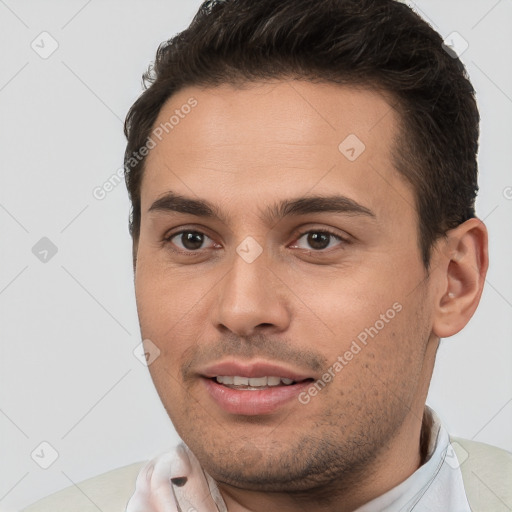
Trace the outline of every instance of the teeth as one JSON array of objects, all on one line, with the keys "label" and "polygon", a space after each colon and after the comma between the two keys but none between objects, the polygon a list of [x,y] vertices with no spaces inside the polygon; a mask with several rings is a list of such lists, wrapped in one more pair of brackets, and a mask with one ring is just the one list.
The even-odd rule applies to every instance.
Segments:
[{"label": "teeth", "polygon": [[217,382],[223,384],[227,384],[231,385],[234,384],[234,377],[230,376],[218,376],[220,377],[216,377]]},{"label": "teeth", "polygon": [[250,378],[248,379],[249,383],[249,385],[253,387],[260,386],[267,386],[268,377],[262,377],[260,378]]},{"label": "teeth", "polygon": [[216,381],[221,384],[228,385],[241,386],[258,387],[277,386],[281,384],[287,385],[291,385],[294,381],[292,379],[273,376],[254,378],[250,378],[238,376],[217,376]]}]

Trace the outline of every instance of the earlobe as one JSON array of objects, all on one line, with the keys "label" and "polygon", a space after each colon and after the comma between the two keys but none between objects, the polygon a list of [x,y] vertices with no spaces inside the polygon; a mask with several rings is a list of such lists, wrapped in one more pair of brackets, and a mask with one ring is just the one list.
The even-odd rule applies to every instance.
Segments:
[{"label": "earlobe", "polygon": [[444,274],[443,286],[440,291],[436,300],[433,327],[433,331],[439,338],[445,338],[456,334],[467,324],[477,308],[482,293],[488,266],[488,239],[487,230],[483,222],[473,217],[447,233],[446,245],[448,249],[441,264]]}]

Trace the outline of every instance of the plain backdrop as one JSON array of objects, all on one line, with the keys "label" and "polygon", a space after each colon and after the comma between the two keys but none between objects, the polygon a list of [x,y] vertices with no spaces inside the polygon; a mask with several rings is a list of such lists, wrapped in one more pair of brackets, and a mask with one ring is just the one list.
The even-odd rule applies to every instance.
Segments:
[{"label": "plain backdrop", "polygon": [[[133,289],[131,243],[127,228],[129,205],[123,182],[114,188],[101,200],[94,197],[93,190],[107,181],[121,167],[125,142],[121,125],[128,109],[141,91],[141,75],[153,58],[158,44],[186,27],[200,4],[199,0],[79,0],[55,1],[0,0],[0,227],[0,338],[0,512],[11,512],[72,483],[132,462],[148,459],[167,449],[178,439],[149,378],[148,370],[132,352],[140,342]],[[467,50],[461,55],[476,89],[481,113],[480,186],[477,213],[487,224],[490,234],[491,267],[480,307],[465,331],[442,342],[428,400],[452,434],[512,449],[512,173],[512,30],[512,2],[508,0],[423,0],[413,5],[441,34]]]}]

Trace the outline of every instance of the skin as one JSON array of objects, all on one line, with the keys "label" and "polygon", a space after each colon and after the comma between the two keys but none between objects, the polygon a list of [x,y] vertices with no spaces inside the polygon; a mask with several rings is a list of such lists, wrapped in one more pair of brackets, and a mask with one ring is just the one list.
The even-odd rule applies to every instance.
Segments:
[{"label": "skin", "polygon": [[[455,228],[434,246],[429,275],[422,262],[418,241],[418,220],[412,188],[394,168],[390,153],[398,127],[398,115],[384,94],[352,87],[284,79],[238,87],[186,88],[171,97],[162,109],[155,125],[164,122],[192,96],[199,103],[148,155],[141,190],[142,211],[140,237],[136,244],[135,288],[142,335],[158,346],[162,353],[150,366],[151,377],[176,430],[218,484],[230,511],[352,511],[404,481],[420,466],[419,440],[422,416],[440,337],[455,335],[469,321],[480,299],[487,266],[487,232],[482,222],[474,218]],[[225,412],[209,397],[198,374],[200,367],[232,357],[242,361],[274,361],[318,380],[349,347],[360,332],[371,326],[397,302],[403,308],[306,406],[294,399],[270,415],[242,416]],[[280,200],[335,194],[343,195],[372,211],[373,215],[322,212],[264,220],[261,213]],[[150,210],[151,204],[170,191],[214,204],[222,214],[223,220],[167,211]],[[367,146],[355,161],[349,161],[337,147],[350,134],[355,134]],[[264,251],[250,264],[238,255],[236,247],[250,235]],[[311,234],[327,229],[348,241],[328,237],[324,249],[311,244]],[[186,229],[204,233],[195,248],[175,234]]]}]

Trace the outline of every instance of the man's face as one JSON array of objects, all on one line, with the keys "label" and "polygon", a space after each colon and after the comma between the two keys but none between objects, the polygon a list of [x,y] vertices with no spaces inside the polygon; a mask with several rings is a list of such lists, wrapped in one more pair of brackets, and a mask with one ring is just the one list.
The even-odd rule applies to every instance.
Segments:
[{"label": "man's face", "polygon": [[[335,475],[358,476],[396,442],[401,432],[419,428],[437,343],[432,333],[432,294],[421,259],[413,191],[392,166],[391,150],[398,123],[397,113],[380,93],[343,86],[285,80],[236,88],[227,85],[203,89],[191,87],[178,92],[163,107],[154,128],[176,117],[148,156],[141,191],[141,225],[136,268],[136,293],[142,336],[158,346],[161,355],[150,365],[151,375],[163,403],[178,432],[208,472],[219,481],[251,489],[303,489],[329,481]],[[195,201],[207,202],[215,215],[168,197],[170,193]],[[308,202],[308,198],[340,197],[325,210],[323,201]],[[295,202],[294,208],[277,208],[280,204]]]}]

